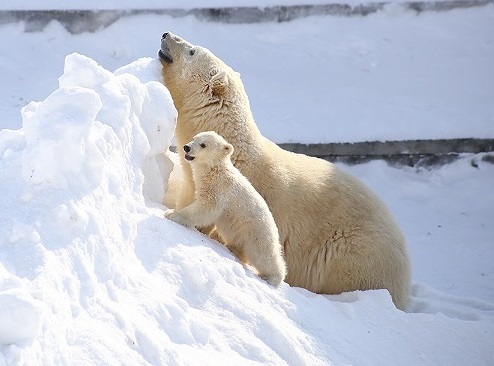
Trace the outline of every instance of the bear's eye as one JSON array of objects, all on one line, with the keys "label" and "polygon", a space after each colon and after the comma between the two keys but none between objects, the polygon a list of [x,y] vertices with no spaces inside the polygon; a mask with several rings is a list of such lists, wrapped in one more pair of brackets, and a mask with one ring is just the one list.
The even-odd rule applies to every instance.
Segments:
[{"label": "bear's eye", "polygon": [[190,49],[189,53],[192,57],[195,53],[195,49]]},{"label": "bear's eye", "polygon": [[202,143],[200,145],[201,148],[206,148],[206,144]]}]

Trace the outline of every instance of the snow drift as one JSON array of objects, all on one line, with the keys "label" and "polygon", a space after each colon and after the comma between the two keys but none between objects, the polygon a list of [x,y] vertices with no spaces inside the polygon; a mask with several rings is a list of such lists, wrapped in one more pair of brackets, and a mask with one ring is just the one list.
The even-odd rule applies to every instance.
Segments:
[{"label": "snow drift", "polygon": [[[357,292],[335,296],[321,296],[284,284],[279,288],[272,287],[249,272],[223,247],[195,231],[184,228],[161,217],[164,207],[160,205],[172,165],[165,154],[173,135],[176,114],[169,93],[159,81],[159,62],[154,59],[141,59],[112,73],[85,56],[72,54],[67,57],[58,88],[42,102],[32,102],[22,110],[23,126],[20,130],[1,130],[0,136],[0,365],[198,365],[236,364],[341,365],[345,364],[414,365],[488,365],[492,360],[493,305],[479,301],[474,303],[477,313],[468,320],[437,314],[405,313],[395,309],[386,290]],[[417,286],[416,293],[428,288]]]}]

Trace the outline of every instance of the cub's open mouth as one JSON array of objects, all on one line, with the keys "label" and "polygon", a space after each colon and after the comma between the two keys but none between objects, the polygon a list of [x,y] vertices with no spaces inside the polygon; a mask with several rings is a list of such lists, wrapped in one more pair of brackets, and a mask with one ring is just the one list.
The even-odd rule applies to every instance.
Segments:
[{"label": "cub's open mouth", "polygon": [[185,154],[184,158],[189,161],[191,161],[195,159],[195,157],[188,154]]},{"label": "cub's open mouth", "polygon": [[164,53],[163,50],[159,50],[158,55],[160,59],[161,60],[166,62],[167,63],[173,63],[173,59],[169,53],[166,49]]}]

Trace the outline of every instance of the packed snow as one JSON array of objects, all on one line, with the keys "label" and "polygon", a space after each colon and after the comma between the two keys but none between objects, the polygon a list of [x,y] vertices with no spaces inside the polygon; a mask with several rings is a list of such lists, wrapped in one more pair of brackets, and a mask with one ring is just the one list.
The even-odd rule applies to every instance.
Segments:
[{"label": "packed snow", "polygon": [[[119,20],[115,25],[95,34],[70,35],[56,22],[40,33],[25,34],[21,24],[0,26],[0,38],[11,43],[11,53],[0,56],[2,80],[0,104],[20,95],[26,100],[1,110],[0,146],[0,365],[253,365],[492,365],[494,361],[494,207],[492,154],[466,155],[449,165],[427,169],[389,167],[383,160],[344,168],[364,181],[387,203],[407,237],[412,263],[413,287],[408,312],[397,311],[385,289],[325,296],[283,284],[278,288],[269,285],[240,264],[227,249],[194,230],[182,227],[164,218],[163,196],[172,167],[172,153],[164,153],[172,143],[176,114],[171,97],[160,81],[160,65],[155,55],[163,28],[179,28],[177,33],[213,48],[221,34],[224,44],[217,53],[242,72],[257,117],[260,101],[269,91],[278,95],[279,106],[267,112],[304,115],[309,95],[293,91],[304,85],[300,80],[285,81],[284,91],[274,90],[278,74],[254,72],[261,61],[248,51],[254,40],[233,49],[237,35],[246,42],[255,30],[255,41],[271,32],[271,44],[261,45],[263,51],[294,53],[295,43],[283,43],[302,30],[307,49],[315,50],[327,41],[328,24],[339,23],[335,29],[348,29],[363,35],[369,26],[384,26],[385,22],[423,25],[433,39],[451,25],[473,20],[479,21],[460,31],[467,38],[485,28],[493,7],[417,17],[406,14],[355,19],[317,18],[276,25],[237,26],[204,24],[194,20],[144,16]],[[486,125],[493,106],[486,105],[489,96],[487,60],[494,52],[488,33],[453,65],[480,67],[487,83],[460,105],[468,111],[481,107],[471,122],[456,120],[456,134],[492,138]],[[322,141],[334,133],[326,121],[293,125],[288,139]],[[340,120],[352,111],[341,109],[334,124],[343,131],[337,138],[373,136],[373,127],[363,127],[362,133]],[[269,53],[272,71],[291,76],[292,67],[308,60],[298,54],[275,63]],[[389,90],[380,86],[367,99],[371,122],[383,111],[377,100],[385,100]],[[280,118],[264,114],[266,124],[259,125],[270,138],[277,136]],[[410,126],[395,133],[402,139],[428,135],[431,130]],[[382,51],[384,79],[391,76],[384,70],[402,60]],[[406,120],[410,105],[393,104]],[[411,82],[423,65],[400,77]],[[424,32],[415,45],[421,54],[421,41],[431,47]],[[347,60],[359,63],[360,55],[347,53]],[[9,111],[23,106],[19,121]],[[473,73],[461,76],[470,82],[477,80]],[[127,29],[142,29],[147,24],[146,32],[123,32]],[[434,92],[444,95],[447,90],[437,87]],[[344,79],[335,79],[335,85],[344,85]],[[314,111],[307,115],[312,118],[322,111]],[[330,49],[341,62],[341,54]],[[450,34],[452,50],[456,42]],[[448,55],[438,48],[437,54]]]}]

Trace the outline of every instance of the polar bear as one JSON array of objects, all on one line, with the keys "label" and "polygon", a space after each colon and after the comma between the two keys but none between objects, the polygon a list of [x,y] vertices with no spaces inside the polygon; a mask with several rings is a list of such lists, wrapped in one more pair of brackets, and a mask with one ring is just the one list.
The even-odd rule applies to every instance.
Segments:
[{"label": "polar bear", "polygon": [[[397,308],[405,309],[408,301],[410,284],[410,264],[405,242],[400,230],[386,207],[379,198],[357,179],[332,163],[313,157],[286,151],[262,136],[254,121],[247,94],[239,75],[206,48],[194,45],[171,33],[164,33],[161,40],[161,47],[158,53],[162,66],[163,83],[170,91],[178,112],[175,140],[179,146],[183,145],[199,132],[215,130],[235,147],[231,160],[267,202],[278,228],[288,270],[285,281],[292,286],[303,287],[316,293],[333,294],[357,290],[388,289]],[[185,207],[194,200],[194,183],[190,166],[186,163],[182,167],[184,176],[176,203],[178,209]]]},{"label": "polar bear", "polygon": [[187,206],[177,211],[172,209],[165,212],[166,217],[180,224],[191,227],[206,227],[214,224],[219,235],[224,243],[235,255],[239,260],[254,267],[257,271],[259,276],[274,286],[278,286],[286,276],[286,266],[283,256],[278,231],[273,217],[265,201],[249,182],[231,162],[230,157],[234,150],[233,146],[212,130],[198,134],[187,144],[183,146],[185,160],[190,163],[195,190],[194,201]]}]

